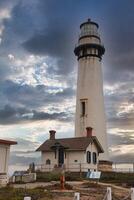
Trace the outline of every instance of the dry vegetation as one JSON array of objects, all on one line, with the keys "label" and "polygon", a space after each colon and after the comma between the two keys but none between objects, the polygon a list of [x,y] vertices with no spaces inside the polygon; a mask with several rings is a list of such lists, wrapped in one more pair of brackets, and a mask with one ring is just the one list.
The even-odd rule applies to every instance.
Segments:
[{"label": "dry vegetation", "polygon": [[[35,189],[31,189],[17,188],[9,187],[1,188],[0,191],[0,200],[23,200],[26,194],[32,197],[32,200],[73,200],[74,196],[74,192],[80,192],[81,196],[81,200],[102,200],[106,192],[106,189],[107,185],[100,183],[96,183],[87,181],[78,185],[73,184],[73,186],[68,184],[65,185],[66,189],[65,187],[66,190],[62,191],[60,189],[60,185],[57,183],[51,186],[39,187],[38,187]],[[115,199],[122,199],[129,194],[129,189],[121,188],[123,187],[112,186],[112,194]]]},{"label": "dry vegetation", "polygon": [[[38,182],[32,184],[33,186],[32,188],[30,184],[26,186],[26,189],[24,183],[23,185],[23,189],[18,187],[22,187],[22,185],[17,184],[17,188],[15,188],[15,185],[10,186],[4,188],[0,188],[0,200],[23,200],[25,195],[28,195],[32,197],[32,200],[73,200],[74,198],[74,192],[80,192],[81,198],[81,200],[102,200],[106,192],[106,188],[111,184],[112,189],[112,193],[113,199],[119,200],[122,199],[127,196],[129,192],[129,188],[133,186],[134,184],[134,174],[111,173],[103,173],[99,184],[88,180],[84,180],[82,177],[71,175],[73,174],[66,174],[66,180],[70,181],[65,186],[66,191],[62,191],[61,192],[59,183],[57,182],[59,179],[59,174],[43,174],[39,173],[38,176]],[[39,181],[43,181],[44,185],[44,186],[41,187]],[[74,182],[72,181],[77,181],[77,184]],[[82,182],[78,182],[78,180],[81,181]],[[54,184],[54,180],[56,181]],[[49,180],[49,184],[48,186],[48,182]]]}]

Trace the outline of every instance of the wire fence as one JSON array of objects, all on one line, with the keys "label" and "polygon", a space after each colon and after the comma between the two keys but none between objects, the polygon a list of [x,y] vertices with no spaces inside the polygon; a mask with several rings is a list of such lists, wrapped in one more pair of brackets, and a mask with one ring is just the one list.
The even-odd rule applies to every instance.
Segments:
[{"label": "wire fence", "polygon": [[[134,200],[134,188],[131,188],[129,192],[126,196],[122,198],[123,197],[120,198],[114,195],[116,194],[112,193],[112,191],[111,187],[107,187],[107,190],[104,195],[102,199],[103,200]],[[73,200],[80,200],[80,193],[75,193],[74,196]]]},{"label": "wire fence", "polygon": [[118,172],[133,173],[134,171],[134,163],[128,162],[114,162],[112,166],[113,171]]},{"label": "wire fence", "polygon": [[[107,189],[102,199],[103,200],[134,200],[134,188],[131,188],[128,194],[124,197],[122,198],[121,196],[120,198],[115,195],[112,191],[111,187],[107,187]],[[81,200],[81,196],[79,192],[75,192],[74,195],[73,199],[71,200]],[[24,196],[24,200],[31,200],[33,199],[29,196],[25,197]],[[90,199],[90,194],[89,197]]]},{"label": "wire fence", "polygon": [[[89,165],[86,164],[88,163],[66,163],[59,167],[58,164],[54,164],[52,163],[50,164],[38,164],[35,166],[37,171],[38,170],[43,171],[50,172],[55,169],[62,168],[64,168],[66,172],[67,171],[77,171],[75,172],[86,171],[84,172],[88,171]],[[116,172],[133,173],[134,171],[134,163],[125,163],[121,162],[119,163],[113,163],[112,167],[112,171]],[[90,165],[90,170],[94,170],[95,168],[95,166]],[[97,165],[96,168],[97,170]]]},{"label": "wire fence", "polygon": [[[68,164],[64,164],[61,166],[56,165],[58,164],[39,164],[35,166],[35,168],[38,172],[39,169],[39,171],[50,172],[54,170],[63,169],[66,171],[77,172],[87,172],[89,168],[88,164],[86,163],[70,163]],[[95,166],[90,166],[90,170],[93,171],[96,169],[97,171],[97,165]]]}]

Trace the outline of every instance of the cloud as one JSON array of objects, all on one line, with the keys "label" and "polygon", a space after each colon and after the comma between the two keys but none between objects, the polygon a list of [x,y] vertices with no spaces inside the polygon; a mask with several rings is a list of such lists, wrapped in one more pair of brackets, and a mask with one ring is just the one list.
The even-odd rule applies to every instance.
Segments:
[{"label": "cloud", "polygon": [[0,2],[0,6],[1,8],[9,6],[9,5],[12,6],[16,3],[17,3],[18,0],[14,0],[10,1],[6,0],[1,0]]},{"label": "cloud", "polygon": [[[0,55],[0,118],[1,128],[12,127],[16,127],[11,134],[15,135],[23,129],[27,132],[22,136],[28,137],[31,133],[31,137],[34,137],[31,128],[37,127],[37,122],[42,121],[38,126],[44,126],[43,122],[49,120],[49,124],[45,124],[45,130],[54,125],[60,123],[56,127],[60,132],[62,137],[69,125],[70,131],[74,130],[70,128],[69,124],[73,119],[75,104],[76,73],[77,67],[76,59],[73,52],[75,44],[77,42],[79,30],[79,24],[89,17],[99,23],[100,27],[99,29],[106,51],[103,60],[104,83],[107,88],[105,90],[105,101],[108,124],[108,132],[117,134],[120,138],[111,139],[111,144],[115,144],[118,148],[114,156],[118,155],[118,151],[122,148],[117,145],[122,145],[126,146],[123,141],[130,142],[126,138],[120,136],[122,128],[127,133],[128,129],[133,131],[133,102],[134,98],[133,83],[133,56],[134,50],[133,43],[134,27],[132,26],[134,17],[133,6],[133,1],[129,3],[123,0],[117,2],[101,0],[101,3],[94,1],[87,1],[83,4],[82,0],[75,1],[49,0],[44,1],[38,0],[22,0],[24,1],[14,0],[10,1],[6,0],[0,0],[0,40],[1,42]],[[13,161],[17,163],[17,156]],[[37,141],[40,139],[35,137]]]},{"label": "cloud", "polygon": [[[38,4],[38,8],[40,9],[41,17],[42,15],[44,19],[45,17],[45,24],[42,20],[42,30],[39,32],[38,30],[34,32],[32,36],[25,41],[22,45],[25,49],[31,53],[38,55],[46,55],[52,58],[56,58],[57,59],[57,63],[55,67],[53,66],[52,65],[51,72],[52,72],[59,75],[61,74],[63,76],[70,73],[70,72],[74,70],[74,58],[75,56],[73,54],[74,44],[72,43],[73,39],[72,31],[73,25],[71,21],[69,21],[70,16],[63,15],[63,18],[59,19],[59,11],[57,10],[61,9],[57,7],[54,1],[44,1],[46,2],[39,1]],[[58,17],[52,18],[51,12],[52,13]],[[57,8],[58,9],[53,9],[54,7],[54,3]],[[60,7],[64,6],[61,0],[61,4]],[[63,22],[65,19],[66,23]]]},{"label": "cloud", "polygon": [[119,130],[113,134],[108,134],[109,145],[110,159],[111,160],[115,162],[131,162],[133,159],[134,142],[134,129],[132,130],[126,130],[126,131],[122,129],[123,130]]},{"label": "cloud", "polygon": [[6,97],[9,101],[13,103],[13,105],[19,105],[27,107],[30,109],[38,108],[50,103],[54,103],[54,104],[58,103],[62,104],[65,100],[74,98],[74,90],[71,88],[58,88],[58,91],[54,92],[56,88],[52,86],[52,87],[47,86],[43,85],[32,86],[25,84],[26,85],[21,85],[16,83],[12,81],[6,81],[2,83],[1,84],[0,88],[2,92]]},{"label": "cloud", "polygon": [[24,107],[14,108],[9,105],[7,105],[2,109],[0,111],[0,124],[8,124],[25,123],[29,121],[46,120],[53,120],[67,122],[72,121],[74,116],[73,115],[72,113],[67,113],[63,112],[55,113],[55,112],[53,113],[39,112],[35,110],[28,110],[25,108]]},{"label": "cloud", "polygon": [[110,147],[114,147],[118,148],[118,146],[123,145],[133,145],[134,143],[134,130],[126,130],[126,131],[119,129],[118,132],[117,132],[114,134],[110,133],[108,134],[109,138],[109,145]]},{"label": "cloud", "polygon": [[40,163],[40,154],[35,152],[35,151],[39,145],[39,142],[35,142],[30,140],[31,139],[24,138],[24,139],[20,137],[19,138],[15,138],[15,140],[16,140],[18,144],[12,147],[11,149],[10,156],[10,160],[9,164],[12,165],[16,164],[16,165],[20,166],[23,165],[21,166],[27,165],[27,166],[31,163],[33,163],[31,162]]},{"label": "cloud", "polygon": [[23,165],[21,166],[25,165],[29,166],[29,164],[34,162],[35,164],[39,164],[40,162],[40,157],[35,157],[35,155],[33,155],[33,157],[26,156],[28,157],[22,156],[17,156],[13,154],[11,154],[10,159],[10,160],[9,164],[12,165],[15,163],[17,165]]},{"label": "cloud", "polygon": [[75,116],[71,113],[62,112],[58,113],[51,113],[53,114],[47,113],[34,111],[33,114],[33,118],[31,119],[36,120],[56,120],[66,122],[72,121],[74,117]]}]

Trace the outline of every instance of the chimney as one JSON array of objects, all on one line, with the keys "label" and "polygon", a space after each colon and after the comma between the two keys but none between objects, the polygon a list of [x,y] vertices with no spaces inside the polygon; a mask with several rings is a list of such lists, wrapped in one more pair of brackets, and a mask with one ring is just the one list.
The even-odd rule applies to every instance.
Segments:
[{"label": "chimney", "polygon": [[86,128],[87,132],[87,137],[91,137],[92,136],[92,132],[93,128],[92,127],[88,127]]},{"label": "chimney", "polygon": [[55,130],[51,130],[49,131],[50,135],[50,140],[54,140],[55,139],[55,135],[56,131]]}]

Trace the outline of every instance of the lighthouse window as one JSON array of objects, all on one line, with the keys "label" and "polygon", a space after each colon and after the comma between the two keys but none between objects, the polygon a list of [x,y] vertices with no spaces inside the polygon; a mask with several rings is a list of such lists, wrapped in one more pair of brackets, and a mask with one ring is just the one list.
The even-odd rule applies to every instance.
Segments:
[{"label": "lighthouse window", "polygon": [[89,151],[87,151],[87,163],[91,163],[91,152]]},{"label": "lighthouse window", "polygon": [[91,54],[94,54],[94,49],[91,49]]},{"label": "lighthouse window", "polygon": [[97,56],[97,49],[95,49],[95,53]]},{"label": "lighthouse window", "polygon": [[82,56],[82,49],[80,52],[80,56]]},{"label": "lighthouse window", "polygon": [[89,49],[87,49],[87,53],[90,54],[91,52],[91,50]]},{"label": "lighthouse window", "polygon": [[81,102],[81,115],[84,116],[85,115],[85,111],[86,107],[85,102]]},{"label": "lighthouse window", "polygon": [[96,49],[93,49],[93,54],[96,54]]}]

